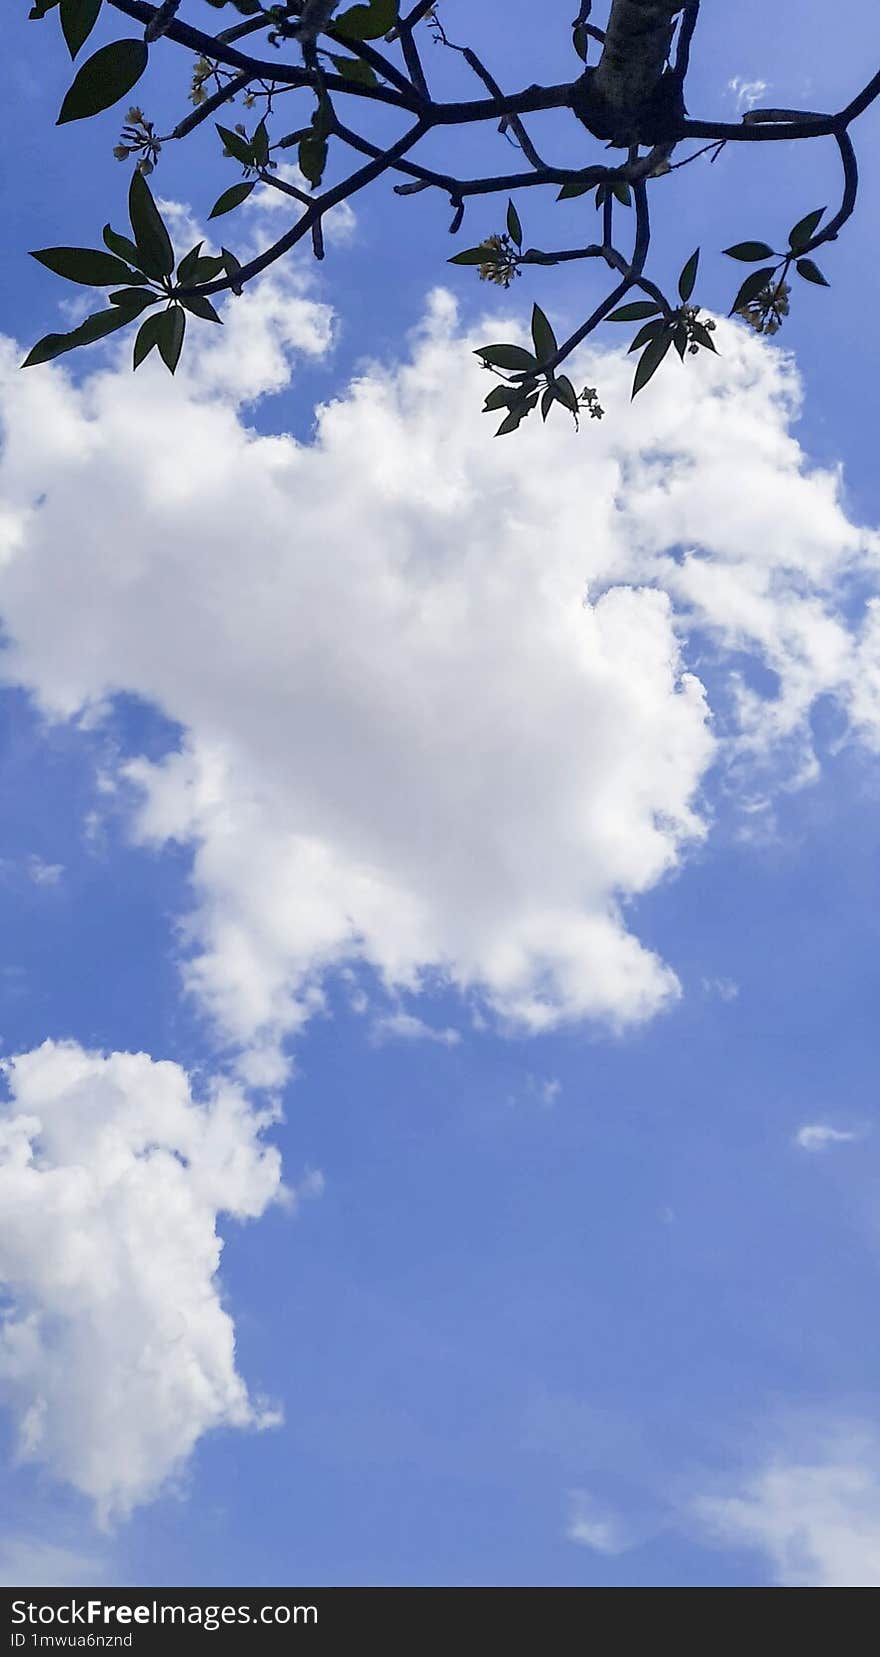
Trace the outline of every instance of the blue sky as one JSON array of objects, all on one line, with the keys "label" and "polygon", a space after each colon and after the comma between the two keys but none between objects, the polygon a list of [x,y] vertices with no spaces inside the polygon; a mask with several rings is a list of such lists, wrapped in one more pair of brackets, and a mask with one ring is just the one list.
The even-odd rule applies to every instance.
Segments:
[{"label": "blue sky", "polygon": [[[336,219],[319,272],[304,257],[227,311],[222,340],[197,337],[175,381],[110,344],[20,376],[21,348],[57,324],[62,288],[24,250],[93,240],[108,216],[122,228],[127,173],[112,157],[117,115],[57,130],[53,118],[71,72],[54,18],[29,24],[19,6],[3,67],[4,203],[0,612],[3,622],[0,1032],[8,1098],[0,1110],[3,1514],[0,1571],[10,1581],[243,1584],[880,1584],[880,1421],[876,1411],[877,1135],[875,1092],[880,717],[873,380],[879,321],[868,300],[880,164],[876,114],[858,124],[864,190],[857,218],[822,261],[832,289],[803,288],[776,343],[719,323],[720,363],[674,365],[629,409],[627,362],[605,337],[582,365],[609,412],[576,435],[561,421],[495,446],[468,347],[524,329],[533,297],[561,327],[586,313],[597,279],[569,269],[523,277],[505,296],[448,267],[447,205],[378,188]],[[846,4],[830,40],[820,6],[704,8],[689,99],[692,114],[732,116],[758,81],[774,103],[836,108],[874,71],[869,8]],[[825,146],[782,146],[684,170],[655,201],[655,271],[668,277],[702,244],[701,302],[724,315],[737,277],[717,250],[748,235],[774,239],[838,188]],[[507,87],[570,74],[569,3],[546,6],[547,44],[533,42],[532,6],[445,0],[448,31],[471,36]],[[164,154],[153,182],[182,241],[234,174],[205,139]],[[162,123],[186,95],[187,54],[166,51],[140,100]],[[593,208],[519,200],[528,241],[563,240]],[[257,199],[239,214],[233,246],[264,241],[285,215]],[[472,207],[460,246],[501,228],[504,203]],[[570,160],[570,127],[556,116],[541,131]],[[429,49],[441,85],[456,67]]]}]

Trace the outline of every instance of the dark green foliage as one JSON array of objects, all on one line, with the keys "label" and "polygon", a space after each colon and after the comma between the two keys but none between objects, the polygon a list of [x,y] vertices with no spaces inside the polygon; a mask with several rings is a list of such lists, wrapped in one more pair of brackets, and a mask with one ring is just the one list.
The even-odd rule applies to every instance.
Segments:
[{"label": "dark green foliage", "polygon": [[59,113],[57,125],[92,116],[115,104],[127,94],[142,76],[147,66],[148,48],[142,39],[126,39],[113,42],[101,48],[82,65],[64,99]]},{"label": "dark green foliage", "polygon": [[60,0],[60,14],[62,31],[72,59],[74,58],[90,34],[97,20],[101,8],[102,0]]},{"label": "dark green foliage", "polygon": [[135,274],[124,261],[111,253],[99,250],[59,247],[32,252],[31,256],[52,272],[78,284],[96,287],[109,287],[117,284],[137,280]]},{"label": "dark green foliage", "polygon": [[354,5],[333,19],[333,26],[336,31],[355,41],[375,40],[387,34],[397,21],[398,9],[397,0],[370,0],[367,4]]},{"label": "dark green foliage", "polygon": [[174,269],[174,253],[172,243],[148,185],[141,173],[136,169],[132,176],[129,192],[129,208],[130,220],[141,268],[152,277],[169,277]]},{"label": "dark green foliage", "polygon": [[225,190],[215,203],[208,216],[212,219],[221,216],[239,206],[248,198],[255,186],[255,181],[243,181]]}]

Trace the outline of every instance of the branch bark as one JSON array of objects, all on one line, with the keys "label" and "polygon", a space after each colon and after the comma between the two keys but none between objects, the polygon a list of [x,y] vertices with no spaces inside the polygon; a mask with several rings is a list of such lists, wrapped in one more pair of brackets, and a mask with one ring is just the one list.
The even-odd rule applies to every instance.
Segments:
[{"label": "branch bark", "polygon": [[656,88],[667,61],[677,15],[684,9],[683,0],[613,0],[603,51],[593,79],[593,90],[611,111],[622,115],[640,109],[648,102]]}]

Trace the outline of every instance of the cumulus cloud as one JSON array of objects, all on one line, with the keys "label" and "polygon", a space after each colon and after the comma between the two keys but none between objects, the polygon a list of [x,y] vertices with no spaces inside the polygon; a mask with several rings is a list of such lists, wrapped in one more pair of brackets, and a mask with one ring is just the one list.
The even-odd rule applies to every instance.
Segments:
[{"label": "cumulus cloud", "polygon": [[21,1459],[37,1461],[92,1499],[103,1522],[154,1496],[182,1465],[201,1435],[216,1426],[261,1427],[278,1419],[251,1398],[236,1369],[233,1323],[221,1300],[217,1278],[222,1246],[216,1227],[219,1214],[254,1219],[281,1193],[279,1156],[260,1138],[272,1115],[254,1110],[238,1088],[222,1081],[198,1099],[181,1067],[140,1054],[87,1052],[74,1043],[49,1043],[3,1063],[10,1099],[0,1106],[0,1281],[9,1299],[0,1322],[0,1400],[13,1411]]},{"label": "cumulus cloud", "polygon": [[769,1563],[774,1583],[781,1586],[850,1587],[880,1587],[880,1446],[874,1433],[839,1433],[816,1453],[806,1457],[782,1455],[746,1477],[735,1493],[701,1499],[695,1509],[711,1538],[726,1546],[759,1550]]},{"label": "cumulus cloud", "polygon": [[[534,1031],[589,1018],[620,1028],[655,1015],[680,994],[673,967],[640,941],[633,901],[677,869],[706,831],[705,782],[720,751],[703,686],[687,662],[692,628],[719,653],[752,656],[778,676],[774,697],[737,682],[731,750],[802,780],[814,766],[808,713],[817,694],[832,692],[868,742],[880,733],[880,621],[851,624],[837,598],[845,575],[864,566],[873,541],[845,518],[836,474],[809,468],[791,432],[799,388],[789,361],[733,325],[720,328],[724,360],[689,363],[688,396],[675,369],[628,408],[630,364],[618,353],[583,358],[584,377],[600,386],[610,417],[579,435],[559,420],[496,443],[479,413],[480,377],[448,296],[438,293],[404,363],[364,371],[319,413],[313,442],[255,434],[241,404],[284,381],[291,349],[318,353],[332,336],[331,316],[308,294],[271,282],[249,301],[226,306],[227,330],[204,330],[174,383],[150,360],[138,374],[95,370],[76,388],[64,368],[3,374],[5,539],[0,598],[8,636],[4,675],[29,687],[50,716],[73,717],[126,689],[155,704],[182,729],[180,746],[160,761],[134,760],[124,774],[138,804],[134,833],[147,843],[185,842],[193,849],[193,906],[186,923],[185,982],[242,1057],[247,1081],[274,1087],[285,1075],[284,1043],[323,1002],[327,973],[365,962],[393,994],[450,984],[505,1026]],[[480,326],[479,340],[517,325],[498,319]]]}]

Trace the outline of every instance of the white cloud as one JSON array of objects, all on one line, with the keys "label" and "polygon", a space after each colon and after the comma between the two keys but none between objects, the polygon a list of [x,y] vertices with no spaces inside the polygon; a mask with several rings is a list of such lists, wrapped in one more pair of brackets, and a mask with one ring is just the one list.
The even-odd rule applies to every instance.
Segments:
[{"label": "white cloud", "polygon": [[312,1199],[323,1195],[326,1183],[323,1173],[320,1169],[307,1169],[295,1189],[295,1196],[297,1200]]},{"label": "white cloud", "polygon": [[526,1090],[530,1097],[538,1099],[545,1107],[550,1108],[555,1104],[562,1091],[562,1084],[558,1078],[543,1078],[530,1074],[526,1077]]},{"label": "white cloud", "polygon": [[54,1544],[29,1535],[0,1535],[0,1587],[27,1587],[96,1585],[105,1580],[104,1564],[97,1558],[70,1547]]},{"label": "white cloud", "polygon": [[716,978],[703,978],[702,987],[705,994],[709,996],[715,997],[728,1004],[734,1002],[739,996],[739,985],[732,979],[723,976]]},{"label": "white cloud", "polygon": [[388,1039],[419,1040],[426,1040],[449,1047],[457,1045],[461,1042],[461,1034],[452,1027],[440,1028],[432,1027],[419,1018],[405,1012],[400,1011],[377,1019],[371,1027],[371,1038],[378,1043]]},{"label": "white cloud", "polygon": [[727,84],[727,90],[732,96],[740,112],[750,110],[763,101],[769,88],[768,83],[758,78],[751,80],[735,75]]},{"label": "white cloud", "polygon": [[28,860],[28,873],[32,881],[38,885],[54,885],[58,884],[64,872],[64,866],[60,864],[52,864],[46,862],[36,855],[32,855]]},{"label": "white cloud", "polygon": [[[352,240],[357,222],[356,215],[349,202],[340,202],[324,215],[324,239],[327,244],[345,244]],[[246,214],[270,215],[274,218],[281,212],[290,217],[291,209],[290,197],[284,192],[265,184],[260,184],[245,203]],[[284,182],[300,190],[310,199],[312,194],[308,182],[297,165],[282,162],[276,167],[275,176]],[[272,237],[260,237],[260,241],[265,245]]]},{"label": "white cloud", "polygon": [[252,1110],[238,1088],[220,1081],[205,1098],[196,1099],[180,1066],[133,1053],[89,1054],[75,1043],[49,1043],[3,1063],[11,1100],[0,1107],[0,1282],[12,1300],[0,1323],[0,1398],[13,1412],[21,1458],[38,1462],[94,1500],[103,1522],[152,1497],[182,1465],[202,1433],[217,1426],[258,1427],[278,1419],[251,1401],[235,1366],[233,1323],[220,1298],[216,1276],[223,1246],[216,1229],[218,1214],[255,1218],[280,1194],[279,1154],[260,1140],[271,1113]]},{"label": "white cloud", "polygon": [[769,1562],[774,1583],[783,1586],[843,1587],[880,1587],[880,1446],[872,1433],[839,1434],[819,1452],[807,1458],[780,1456],[744,1479],[736,1494],[701,1499],[694,1510],[712,1538],[723,1545],[759,1550]]},{"label": "white cloud", "polygon": [[800,1127],[795,1136],[795,1143],[803,1149],[812,1152],[822,1152],[835,1143],[843,1143],[855,1141],[859,1136],[853,1131],[840,1130],[826,1124],[811,1124]]},{"label": "white cloud", "polygon": [[629,1530],[618,1517],[602,1509],[587,1491],[580,1489],[570,1493],[570,1512],[565,1534],[568,1540],[606,1556],[617,1556],[635,1545],[636,1540]]},{"label": "white cloud", "polygon": [[718,749],[702,684],[687,668],[687,630],[696,624],[718,649],[750,653],[779,676],[773,700],[739,687],[737,736],[724,749],[802,779],[812,764],[809,712],[816,695],[833,692],[867,742],[880,746],[880,625],[873,614],[854,632],[836,602],[841,577],[865,564],[872,542],[844,517],[836,474],[808,468],[790,429],[799,390],[789,361],[734,326],[719,326],[723,360],[688,363],[687,397],[677,367],[628,408],[629,365],[619,353],[583,359],[610,413],[578,436],[560,420],[496,443],[478,409],[485,380],[471,363],[448,296],[436,295],[408,362],[385,369],[373,365],[320,413],[314,443],[255,435],[237,405],[284,382],[290,346],[315,353],[332,337],[330,314],[296,288],[297,277],[227,307],[228,330],[203,330],[174,383],[149,361],[138,375],[95,371],[75,390],[60,369],[2,376],[9,428],[2,476],[7,541],[0,595],[9,640],[3,670],[59,718],[97,707],[122,688],[155,703],[184,730],[179,752],[128,766],[143,841],[189,843],[195,856],[185,981],[213,1016],[221,1038],[244,1050],[246,1079],[273,1087],[286,1073],[280,1045],[323,1005],[322,980],[347,961],[367,963],[393,993],[451,984],[506,1023],[529,1031],[589,1018],[620,1028],[656,1014],[680,993],[674,971],[641,943],[631,901],[672,873],[707,829],[701,793]]}]

